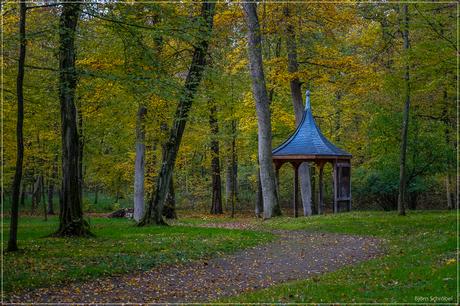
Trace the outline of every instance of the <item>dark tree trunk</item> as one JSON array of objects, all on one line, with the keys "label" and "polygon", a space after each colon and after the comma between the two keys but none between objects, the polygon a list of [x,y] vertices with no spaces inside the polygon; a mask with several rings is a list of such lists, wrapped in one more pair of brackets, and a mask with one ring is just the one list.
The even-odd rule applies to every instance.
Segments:
[{"label": "dark tree trunk", "polygon": [[59,95],[61,107],[62,158],[62,183],[61,192],[62,200],[60,214],[60,224],[55,236],[90,236],[89,225],[83,218],[79,164],[80,146],[77,123],[77,113],[75,103],[75,96],[77,84],[77,75],[75,65],[76,52],[75,49],[75,34],[80,12],[80,4],[76,3],[64,2],[62,6],[62,12],[60,18],[59,77]]},{"label": "dark tree trunk", "polygon": [[[453,161],[451,159],[450,154],[447,154],[446,159],[446,176],[445,180],[446,186],[446,193],[447,209],[451,210],[455,208],[455,199],[456,199],[454,191],[455,189],[455,185],[452,181],[452,173],[454,173],[452,165]],[[445,131],[444,129],[445,136],[445,140],[448,147],[452,146],[451,145],[451,139],[449,127],[449,121],[448,110],[449,102],[447,92],[445,89],[443,92],[444,107],[443,110],[443,118],[445,125]]]},{"label": "dark tree trunk", "polygon": [[20,190],[20,206],[23,207],[25,206],[25,199],[27,191],[26,192],[25,188],[26,190],[24,182],[22,182]]},{"label": "dark tree trunk", "polygon": [[407,142],[407,138],[409,121],[410,99],[410,87],[409,64],[408,58],[409,54],[409,27],[408,4],[403,4],[404,20],[404,28],[403,32],[404,48],[405,52],[404,56],[406,57],[405,74],[404,78],[405,86],[405,104],[403,114],[402,134],[401,139],[400,164],[400,178],[399,182],[398,205],[398,209],[399,215],[405,215],[405,202],[406,176],[406,162]]},{"label": "dark tree trunk", "polygon": [[418,209],[417,208],[417,202],[418,194],[415,192],[411,193],[409,195],[410,202],[409,200],[409,209],[414,210]]},{"label": "dark tree trunk", "polygon": [[58,168],[57,170],[58,164],[57,166],[58,160],[58,156],[56,153],[55,159],[53,165],[52,173],[52,177],[49,179],[48,186],[48,214],[53,215],[55,214],[54,209],[53,197],[54,195],[54,181],[58,174]]},{"label": "dark tree trunk", "polygon": [[32,200],[32,206],[31,208],[34,213],[38,206],[39,207],[41,200],[42,178],[43,179],[42,175],[37,175],[35,181],[33,185]]},{"label": "dark tree trunk", "polygon": [[19,210],[19,205],[20,189],[22,177],[24,148],[23,139],[24,104],[23,91],[24,71],[26,52],[26,39],[25,35],[26,17],[26,12],[27,8],[25,2],[19,2],[20,9],[19,32],[20,43],[18,64],[17,85],[17,107],[18,105],[16,134],[17,138],[17,155],[15,172],[12,189],[12,199],[11,214],[10,231],[7,249],[9,251],[18,251],[17,240],[17,234]]},{"label": "dark tree trunk", "polygon": [[238,157],[236,144],[237,136],[237,121],[232,119],[231,124],[232,135],[231,152],[232,176],[232,191],[234,199],[234,202],[237,203],[238,201],[238,189],[239,191],[238,182]]},{"label": "dark tree trunk", "polygon": [[95,205],[99,204],[98,203],[98,195],[99,189],[96,185],[95,191],[94,204]]},{"label": "dark tree trunk", "polygon": [[219,142],[217,138],[219,132],[218,125],[217,112],[217,108],[215,104],[215,101],[211,99],[209,102],[209,106],[210,114],[209,120],[211,133],[211,160],[212,182],[212,203],[210,213],[213,214],[223,214],[222,203],[221,180],[220,161]]},{"label": "dark tree trunk", "polygon": [[237,167],[236,146],[236,121],[232,119],[232,133],[231,154],[231,178],[230,176],[231,184],[230,196],[231,204],[231,217],[233,218],[235,214],[235,209],[237,193]]},{"label": "dark tree trunk", "polygon": [[[310,168],[308,163],[302,163],[299,167],[298,172],[300,179],[300,189],[304,216],[310,216],[312,213],[311,196]],[[287,38],[286,36],[286,41],[288,56],[288,73],[294,74],[298,72],[297,48],[295,31],[293,26],[288,19],[288,24],[286,30]],[[298,126],[302,120],[304,111],[302,100],[301,83],[298,77],[292,77],[290,80],[291,97],[295,114],[296,126]],[[289,17],[290,15],[288,6],[286,6],[284,12],[285,16]]]},{"label": "dark tree trunk", "polygon": [[83,166],[84,144],[83,123],[83,116],[82,112],[80,108],[81,106],[81,102],[78,109],[77,107],[78,132],[79,138],[79,145],[78,166],[78,178],[80,194],[81,201],[83,201],[83,193],[84,181]]},{"label": "dark tree trunk", "polygon": [[256,102],[256,109],[258,120],[258,150],[263,197],[264,209],[264,218],[270,218],[273,216],[280,215],[281,213],[276,190],[276,184],[275,173],[272,162],[272,139],[269,103],[263,68],[261,46],[261,36],[256,3],[251,1],[243,3],[243,9],[248,27],[248,50],[250,71],[252,79],[252,83],[253,95]]},{"label": "dark tree trunk", "polygon": [[50,215],[54,215],[53,194],[54,196],[54,186],[52,182],[49,182],[48,187],[48,202],[47,213]]},{"label": "dark tree trunk", "polygon": [[169,186],[169,191],[167,195],[165,204],[163,210],[163,216],[168,219],[175,219],[177,218],[175,200],[175,193],[173,181],[173,177],[171,175],[171,180]]},{"label": "dark tree trunk", "polygon": [[42,179],[42,183],[41,192],[43,205],[44,219],[46,222],[47,220],[47,203],[46,198],[45,183],[44,179]]},{"label": "dark tree trunk", "polygon": [[156,191],[152,193],[152,197],[149,200],[148,207],[144,216],[139,225],[142,226],[149,224],[165,224],[162,215],[163,208],[168,191],[174,166],[189,113],[195,95],[202,78],[202,76],[206,63],[206,56],[212,29],[215,3],[211,2],[203,2],[201,12],[201,17],[204,22],[202,29],[203,33],[202,38],[194,48],[194,52],[192,61],[179,102],[177,107],[173,125],[171,129],[169,138],[166,144],[166,148],[160,172],[157,180]]},{"label": "dark tree trunk", "polygon": [[238,165],[236,149],[236,136],[237,138],[236,130],[237,124],[236,120],[232,120],[230,127],[231,139],[231,143],[229,147],[229,157],[227,161],[226,172],[226,208],[230,207],[230,210],[234,210],[235,204],[238,200]]}]

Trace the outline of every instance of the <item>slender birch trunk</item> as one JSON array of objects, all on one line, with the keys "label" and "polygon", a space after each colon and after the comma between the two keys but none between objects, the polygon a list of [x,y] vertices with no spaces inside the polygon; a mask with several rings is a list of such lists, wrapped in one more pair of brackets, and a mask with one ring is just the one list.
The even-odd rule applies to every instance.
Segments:
[{"label": "slender birch trunk", "polygon": [[140,105],[137,113],[136,128],[136,150],[134,182],[134,212],[133,217],[135,221],[139,222],[144,214],[144,185],[145,163],[145,135],[144,120],[147,113],[147,109],[144,105]]},{"label": "slender birch trunk", "polygon": [[409,63],[409,58],[408,60],[410,44],[409,43],[409,19],[408,4],[403,4],[404,24],[403,37],[405,54],[404,54],[406,63],[405,66],[405,74],[404,78],[405,86],[405,104],[403,114],[402,134],[401,139],[400,166],[400,179],[399,183],[398,204],[398,209],[399,215],[405,215],[406,170],[407,137],[408,131],[409,122],[410,100],[410,86]]},{"label": "slender birch trunk", "polygon": [[17,143],[17,153],[15,173],[13,182],[10,231],[7,249],[9,251],[18,251],[17,240],[17,235],[19,212],[20,189],[22,177],[24,149],[23,137],[24,105],[23,91],[24,71],[26,52],[26,13],[27,7],[25,2],[20,2],[19,37],[20,41],[17,80],[17,104],[18,108],[17,115],[17,125],[16,129]]}]

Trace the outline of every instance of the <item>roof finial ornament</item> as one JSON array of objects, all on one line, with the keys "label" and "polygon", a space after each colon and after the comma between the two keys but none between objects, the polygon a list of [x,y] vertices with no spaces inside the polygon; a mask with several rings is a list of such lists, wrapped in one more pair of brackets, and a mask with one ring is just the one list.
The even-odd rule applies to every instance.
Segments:
[{"label": "roof finial ornament", "polygon": [[310,92],[307,88],[306,93],[306,97],[305,110],[310,109],[311,105],[310,107]]}]

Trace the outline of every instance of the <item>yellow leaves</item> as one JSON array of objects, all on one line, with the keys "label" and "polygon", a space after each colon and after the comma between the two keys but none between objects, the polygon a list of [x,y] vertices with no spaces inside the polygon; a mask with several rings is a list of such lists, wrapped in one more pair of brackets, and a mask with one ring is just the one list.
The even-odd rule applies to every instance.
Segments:
[{"label": "yellow leaves", "polygon": [[457,261],[456,258],[452,258],[447,260],[446,260],[445,264],[448,265],[456,264]]},{"label": "yellow leaves", "polygon": [[367,23],[358,25],[350,28],[345,38],[348,43],[358,47],[365,48],[374,48],[376,49],[379,43],[379,39],[381,35],[381,28],[379,24],[375,22],[369,22]]},{"label": "yellow leaves", "polygon": [[90,58],[77,59],[76,62],[77,66],[82,66],[88,68],[92,70],[102,70],[112,68],[123,65],[123,61],[120,59],[111,59],[110,61],[106,61],[92,57],[88,57]]},{"label": "yellow leaves", "polygon": [[225,30],[229,30],[229,27],[233,25],[236,21],[241,20],[242,20],[243,16],[243,13],[241,9],[237,6],[232,6],[227,9],[228,10],[221,11],[214,16],[214,27],[217,29],[221,28]]}]

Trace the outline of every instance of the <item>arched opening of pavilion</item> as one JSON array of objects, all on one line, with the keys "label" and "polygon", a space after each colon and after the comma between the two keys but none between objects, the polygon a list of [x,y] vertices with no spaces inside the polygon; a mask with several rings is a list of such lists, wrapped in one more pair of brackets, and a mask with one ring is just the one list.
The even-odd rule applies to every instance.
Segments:
[{"label": "arched opening of pavilion", "polygon": [[[312,163],[316,166],[319,172],[318,183],[318,198],[316,211],[320,214],[325,213],[324,194],[323,172],[325,163],[331,163],[333,171],[333,212],[347,211],[351,211],[351,154],[339,148],[330,142],[321,132],[316,123],[312,114],[310,103],[310,93],[307,89],[306,96],[306,103],[303,118],[293,134],[279,146],[272,151],[272,156],[276,171],[277,180],[279,183],[279,170],[284,163],[290,163],[294,169],[294,216],[298,217],[299,197],[299,167],[303,162]],[[313,199],[315,195],[311,193]]]}]

